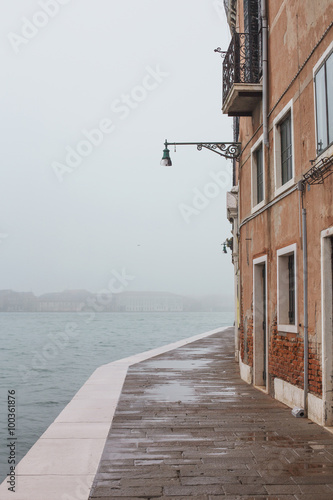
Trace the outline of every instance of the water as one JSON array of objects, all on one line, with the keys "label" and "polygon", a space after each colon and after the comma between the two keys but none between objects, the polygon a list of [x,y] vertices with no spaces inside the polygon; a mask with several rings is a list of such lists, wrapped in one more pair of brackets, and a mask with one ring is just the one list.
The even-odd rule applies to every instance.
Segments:
[{"label": "water", "polygon": [[110,362],[223,326],[233,325],[233,312],[197,313],[105,313],[92,315],[85,313],[0,313],[0,441],[0,482],[4,479],[8,471],[7,424],[7,395],[9,390],[15,390],[16,404],[16,432],[17,440],[16,455],[17,461],[23,457],[34,443],[53,421],[97,367]]}]

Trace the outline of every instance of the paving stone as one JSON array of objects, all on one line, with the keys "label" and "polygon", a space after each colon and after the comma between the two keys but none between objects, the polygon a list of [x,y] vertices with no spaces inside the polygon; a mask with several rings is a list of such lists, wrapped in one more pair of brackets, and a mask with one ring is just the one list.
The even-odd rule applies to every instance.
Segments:
[{"label": "paving stone", "polygon": [[293,495],[298,494],[302,491],[298,485],[288,484],[279,484],[277,485],[267,485],[265,486],[269,494],[276,495],[286,494]]},{"label": "paving stone", "polygon": [[[292,495],[267,496],[257,495],[253,496],[243,495],[232,495],[216,496],[212,495],[214,496],[209,496],[209,500],[296,500],[296,497]],[[312,500],[317,500],[313,498]]]},{"label": "paving stone", "polygon": [[328,494],[324,494],[322,493],[317,496],[317,494],[315,497],[313,493],[309,494],[299,494],[295,495],[296,500],[332,500],[332,493]]},{"label": "paving stone", "polygon": [[108,498],[113,498],[115,495],[119,497],[127,497],[132,498],[136,497],[147,498],[154,498],[158,497],[162,495],[162,487],[145,487],[125,488],[121,488],[113,489],[107,486],[97,486],[94,493],[97,498],[104,498],[104,500]]},{"label": "paving stone", "polygon": [[[160,498],[163,498],[163,500],[189,500],[188,496],[166,496],[164,495]],[[197,494],[199,495],[194,495],[195,500],[209,500],[209,499],[208,495]],[[224,498],[225,500],[225,495]]]},{"label": "paving stone", "polygon": [[223,484],[223,489],[226,495],[232,494],[239,495],[262,495],[267,493],[267,492],[264,486],[260,485],[229,484],[225,484],[224,486]]},{"label": "paving stone", "polygon": [[186,496],[189,498],[196,495],[215,494],[219,494],[223,493],[222,485],[193,485],[191,486],[165,486],[164,491],[165,495],[173,496],[174,495],[181,495]]},{"label": "paving stone", "polygon": [[232,483],[237,482],[237,478],[230,476],[223,476],[225,477],[217,476],[203,476],[197,477],[199,476],[195,476],[191,477],[181,477],[181,484],[185,486],[198,485],[218,484],[221,485],[228,482]]},{"label": "paving stone", "polygon": [[303,485],[305,484],[299,486],[302,494],[321,494],[331,494],[331,495],[333,499],[332,489],[330,489],[327,485],[323,485],[315,484],[316,485],[310,484]]},{"label": "paving stone", "polygon": [[[119,488],[123,488],[144,487],[156,487],[154,486],[161,487],[161,478],[156,476],[157,477],[135,478],[124,478],[119,481]],[[163,486],[167,485],[170,486],[181,486],[180,478],[163,478]]]},{"label": "paving stone", "polygon": [[333,475],[326,475],[321,475],[313,476],[315,475],[291,477],[293,478],[292,479],[295,483],[300,485],[305,484],[326,484],[329,482],[332,486],[333,484]]}]

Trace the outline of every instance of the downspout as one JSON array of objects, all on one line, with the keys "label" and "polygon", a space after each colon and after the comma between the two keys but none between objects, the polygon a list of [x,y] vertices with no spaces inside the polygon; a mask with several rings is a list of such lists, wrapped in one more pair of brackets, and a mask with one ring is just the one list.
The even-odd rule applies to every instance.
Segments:
[{"label": "downspout", "polygon": [[302,234],[303,256],[303,283],[304,319],[304,407],[305,417],[307,417],[308,411],[308,268],[307,245],[307,238],[306,215],[306,209],[302,207]]},{"label": "downspout", "polygon": [[267,21],[266,0],[261,0],[261,6],[262,28],[262,70],[263,86],[262,103],[263,125],[263,137],[264,143],[267,147],[269,146],[268,131],[268,72],[268,30]]}]

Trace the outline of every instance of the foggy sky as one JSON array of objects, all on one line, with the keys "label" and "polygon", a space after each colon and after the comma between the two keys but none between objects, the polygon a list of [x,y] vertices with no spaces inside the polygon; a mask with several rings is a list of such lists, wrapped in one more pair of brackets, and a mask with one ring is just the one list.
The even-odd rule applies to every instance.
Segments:
[{"label": "foggy sky", "polygon": [[232,120],[221,114],[222,79],[221,72],[222,59],[213,50],[220,45],[225,51],[231,38],[222,12],[222,0],[21,0],[10,2],[2,0],[1,35],[0,45],[2,66],[1,91],[0,288],[39,293],[84,288],[95,292],[106,288],[114,271],[131,276],[127,290],[156,290],[187,294],[233,293],[233,273],[230,254],[223,254],[221,244],[230,234],[231,226],[226,219],[225,192],[231,188],[231,162],[209,151],[198,152],[194,146],[171,148],[173,166],[169,168],[159,166],[164,141],[232,141]]}]

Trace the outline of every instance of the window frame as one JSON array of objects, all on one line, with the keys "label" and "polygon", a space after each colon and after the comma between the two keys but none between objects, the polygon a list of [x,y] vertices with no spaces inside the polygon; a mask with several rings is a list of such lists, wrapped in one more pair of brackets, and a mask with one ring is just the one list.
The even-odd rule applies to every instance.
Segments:
[{"label": "window frame", "polygon": [[[260,137],[252,147],[251,150],[251,213],[255,212],[262,208],[266,203],[266,199],[265,178],[266,180],[265,171],[265,156],[264,152],[263,134]],[[263,182],[263,199],[258,203],[258,194],[257,181],[258,177],[257,162],[257,153],[260,148],[262,149],[262,160]]]},{"label": "window frame", "polygon": [[[291,99],[273,121],[274,149],[274,159],[275,181],[275,196],[277,196],[291,187],[295,184],[295,164],[294,141],[293,112],[293,103]],[[291,178],[282,185],[282,165],[281,142],[281,131],[280,127],[288,117],[290,114],[290,124],[291,146]]]},{"label": "window frame", "polygon": [[[279,332],[294,333],[298,333],[298,301],[297,266],[297,244],[293,244],[277,250],[277,326]],[[288,318],[290,310],[289,306],[290,294],[290,282],[288,265],[289,259],[293,254],[294,260],[294,273],[293,280],[294,302],[294,323],[290,324]]]},{"label": "window frame", "polygon": [[[314,103],[314,108],[315,130],[315,145],[316,157],[320,157],[323,153],[329,150],[333,149],[333,131],[332,132],[332,141],[329,143],[329,123],[327,95],[327,73],[325,67],[325,89],[326,93],[325,97],[326,103],[326,116],[327,124],[326,122],[327,142],[327,146],[319,151],[318,148],[318,129],[317,106],[316,79],[316,76],[322,68],[326,63],[330,57],[333,57],[333,41],[322,55],[318,61],[313,68],[313,81]],[[333,108],[332,113],[333,115]]]}]

